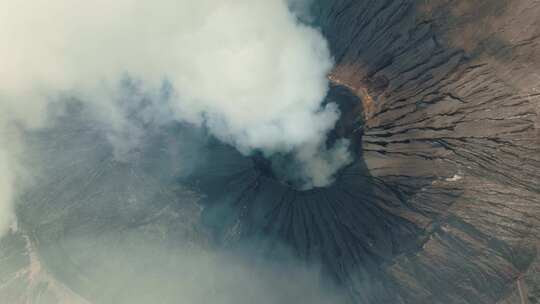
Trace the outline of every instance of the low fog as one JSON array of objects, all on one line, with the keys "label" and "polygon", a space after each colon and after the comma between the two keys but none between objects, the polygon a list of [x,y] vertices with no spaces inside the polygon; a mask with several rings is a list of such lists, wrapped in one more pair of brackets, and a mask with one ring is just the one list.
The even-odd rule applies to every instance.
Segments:
[{"label": "low fog", "polygon": [[[286,156],[294,165],[294,179],[299,179],[301,189],[330,185],[339,169],[351,162],[348,140],[337,140],[330,146],[326,137],[340,116],[337,105],[323,102],[328,90],[327,76],[333,64],[326,41],[318,30],[302,22],[309,20],[308,1],[262,0],[141,1],[133,0],[106,1],[60,0],[11,1],[0,0],[0,204],[0,235],[31,232],[52,240],[50,250],[55,250],[58,233],[41,229],[51,222],[62,227],[63,246],[81,260],[76,261],[89,282],[101,282],[99,286],[85,285],[69,276],[70,262],[54,253],[48,256],[48,244],[41,244],[40,255],[67,273],[52,273],[82,297],[101,295],[99,303],[272,303],[336,303],[335,290],[322,280],[317,265],[303,264],[290,257],[285,266],[250,259],[247,252],[218,250],[206,236],[194,241],[179,235],[175,245],[146,240],[147,232],[138,230],[118,232],[116,227],[130,227],[150,209],[161,207],[159,203],[176,198],[157,199],[170,184],[200,168],[212,168],[198,163],[213,161],[204,157],[207,141],[215,140],[233,147],[246,157],[257,153],[271,160],[277,155]],[[92,181],[76,174],[91,172],[97,168],[113,171],[94,189],[83,188]],[[165,129],[170,146],[164,145],[150,155],[140,152],[152,146]],[[28,217],[16,219],[15,210],[21,210]],[[192,218],[176,219],[185,227],[198,224],[181,222]],[[113,161],[104,165],[102,160],[110,154]],[[54,204],[61,206],[61,212],[49,210]],[[82,214],[72,214],[72,205],[81,210]],[[144,176],[134,184],[130,182],[133,176]],[[110,239],[126,241],[106,243]]]},{"label": "low fog", "polygon": [[[21,183],[25,165],[15,161],[24,141],[16,134],[22,130],[42,128],[53,121],[55,114],[50,115],[51,104],[73,99],[86,104],[98,122],[107,128],[119,160],[130,150],[137,147],[139,138],[145,129],[132,127],[124,111],[118,109],[122,85],[126,78],[136,80],[145,99],[146,123],[161,124],[173,120],[202,126],[221,141],[232,145],[245,155],[257,152],[270,156],[280,153],[291,154],[300,166],[303,188],[323,186],[332,182],[334,173],[350,161],[347,141],[340,141],[335,148],[327,148],[325,138],[338,119],[339,111],[334,104],[321,105],[328,88],[327,74],[333,65],[326,41],[318,31],[300,22],[299,18],[306,19],[308,2],[279,0],[191,1],[164,0],[157,2],[129,0],[112,1],[58,0],[13,1],[3,0],[0,4],[0,118],[2,129],[0,141],[1,197],[0,230],[5,231],[10,222],[13,197]],[[163,102],[163,91],[168,93],[167,102]]]},{"label": "low fog", "polygon": [[[42,241],[34,243],[26,236],[26,248],[21,251],[31,257],[28,267],[29,291],[22,294],[50,294],[58,296],[58,292],[66,289],[75,294],[60,302],[68,304],[83,303],[99,304],[174,303],[204,304],[208,303],[245,304],[304,303],[308,304],[343,303],[342,292],[326,277],[319,262],[303,260],[282,242],[273,243],[271,252],[258,245],[266,240],[255,239],[232,246],[223,246],[215,236],[214,228],[224,218],[213,218],[205,213],[205,194],[192,185],[194,175],[217,174],[234,174],[230,172],[220,172],[232,162],[241,164],[230,168],[238,170],[251,166],[252,161],[211,136],[208,131],[186,123],[148,123],[147,117],[151,114],[138,84],[127,80],[123,83],[117,109],[129,120],[129,135],[136,136],[137,146],[123,152],[119,161],[119,152],[112,142],[110,129],[98,123],[87,105],[74,102],[62,105],[55,113],[55,119],[44,127],[24,133],[26,150],[21,155],[21,161],[32,166],[31,183],[18,200],[19,228],[10,235],[28,235]],[[48,286],[47,293],[42,290],[33,291],[32,286]],[[24,267],[18,277],[26,276]],[[4,247],[4,241],[0,239],[0,248]]]}]

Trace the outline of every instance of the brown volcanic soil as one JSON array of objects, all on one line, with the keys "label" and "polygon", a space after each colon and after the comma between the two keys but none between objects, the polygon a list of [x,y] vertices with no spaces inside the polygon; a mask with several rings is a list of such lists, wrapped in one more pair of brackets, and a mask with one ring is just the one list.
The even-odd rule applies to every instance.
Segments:
[{"label": "brown volcanic soil", "polygon": [[[540,71],[540,2],[528,0],[502,1],[337,1],[320,6],[321,23],[338,62],[330,79],[348,87],[362,98],[365,108],[366,124],[363,139],[364,159],[371,175],[383,184],[393,189],[396,195],[384,208],[412,223],[424,232],[420,246],[414,251],[397,256],[382,269],[398,290],[397,303],[536,303],[540,303],[540,263],[537,251],[540,235]],[[518,282],[527,287],[529,296],[519,297]],[[373,203],[385,205],[381,200]]]}]

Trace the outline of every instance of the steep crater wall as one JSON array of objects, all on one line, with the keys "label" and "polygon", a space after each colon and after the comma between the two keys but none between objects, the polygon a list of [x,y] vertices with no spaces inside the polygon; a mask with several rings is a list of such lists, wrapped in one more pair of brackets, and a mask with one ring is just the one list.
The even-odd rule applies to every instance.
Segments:
[{"label": "steep crater wall", "polygon": [[395,196],[386,204],[383,199],[370,202],[382,206],[422,231],[421,243],[414,252],[399,255],[381,269],[398,290],[395,302],[416,303],[524,303],[518,289],[529,286],[529,301],[538,302],[538,268],[537,253],[540,204],[539,183],[539,94],[540,57],[539,26],[540,6],[535,1],[513,1],[319,1],[317,15],[337,62],[330,80],[347,86],[363,99],[366,120],[363,141],[363,156],[370,173],[376,181],[391,188]]}]

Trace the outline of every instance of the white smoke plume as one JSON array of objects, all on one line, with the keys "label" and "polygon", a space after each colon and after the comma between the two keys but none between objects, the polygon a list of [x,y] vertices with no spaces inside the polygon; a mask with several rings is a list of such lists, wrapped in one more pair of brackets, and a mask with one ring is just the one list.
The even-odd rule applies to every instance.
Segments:
[{"label": "white smoke plume", "polygon": [[278,153],[293,153],[303,167],[307,187],[323,186],[331,182],[336,171],[351,160],[345,142],[335,149],[326,149],[325,136],[334,125],[340,113],[333,104],[321,107],[328,85],[326,76],[333,65],[325,39],[318,31],[301,23],[291,11],[287,0],[170,0],[150,1],[128,0],[40,0],[24,1],[0,0],[0,124],[4,129],[0,139],[0,229],[5,228],[15,188],[16,178],[11,135],[4,134],[15,127],[38,127],[47,121],[45,113],[49,103],[67,96],[76,98],[88,104],[112,130],[119,145],[137,143],[121,136],[129,124],[111,100],[118,98],[118,83],[128,75],[140,81],[148,92],[158,91],[165,80],[173,86],[175,95],[169,110],[176,120],[203,125],[220,140],[232,144],[245,154],[260,151],[267,155]]}]

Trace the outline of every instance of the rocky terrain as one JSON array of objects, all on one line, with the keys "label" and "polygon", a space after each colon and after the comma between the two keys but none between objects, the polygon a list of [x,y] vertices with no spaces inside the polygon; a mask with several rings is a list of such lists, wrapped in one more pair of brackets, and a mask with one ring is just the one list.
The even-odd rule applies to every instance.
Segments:
[{"label": "rocky terrain", "polygon": [[[105,138],[82,114],[70,116],[49,129],[33,135],[31,143],[45,161],[33,185],[18,202],[18,227],[0,241],[0,303],[178,303],[179,295],[189,293],[192,298],[208,304],[208,293],[220,293],[219,274],[209,273],[217,281],[200,290],[195,285],[177,286],[174,278],[189,276],[196,282],[209,280],[197,271],[178,262],[184,249],[242,251],[241,258],[263,257],[272,261],[283,261],[285,255],[320,267],[325,285],[334,286],[340,296],[327,302],[363,303],[520,304],[540,303],[540,28],[540,2],[533,0],[428,0],[320,0],[314,2],[314,21],[327,36],[336,64],[329,78],[333,85],[327,99],[338,103],[343,113],[332,138],[350,138],[357,160],[341,172],[332,186],[303,191],[285,182],[265,160],[243,156],[233,149],[195,132],[178,125],[151,132],[144,144],[126,163],[116,162]],[[175,166],[176,154],[192,154],[194,167],[180,177]],[[268,303],[305,303],[301,295],[287,289],[289,297],[273,298]],[[284,293],[286,286],[272,284],[273,293]],[[184,145],[202,147],[199,152],[181,150]],[[205,264],[218,263],[222,260],[209,257]],[[241,289],[241,283],[227,287]],[[256,299],[245,303],[264,303]]]},{"label": "rocky terrain", "polygon": [[381,186],[392,190],[393,198],[372,201],[420,230],[417,246],[394,257],[382,270],[398,291],[396,303],[539,303],[539,295],[537,251],[540,207],[539,182],[539,86],[540,82],[539,24],[540,6],[538,1],[332,1],[320,6],[321,23],[337,58],[337,66],[331,76],[333,81],[346,86],[363,99],[366,121],[363,139],[363,156],[370,173]]}]

